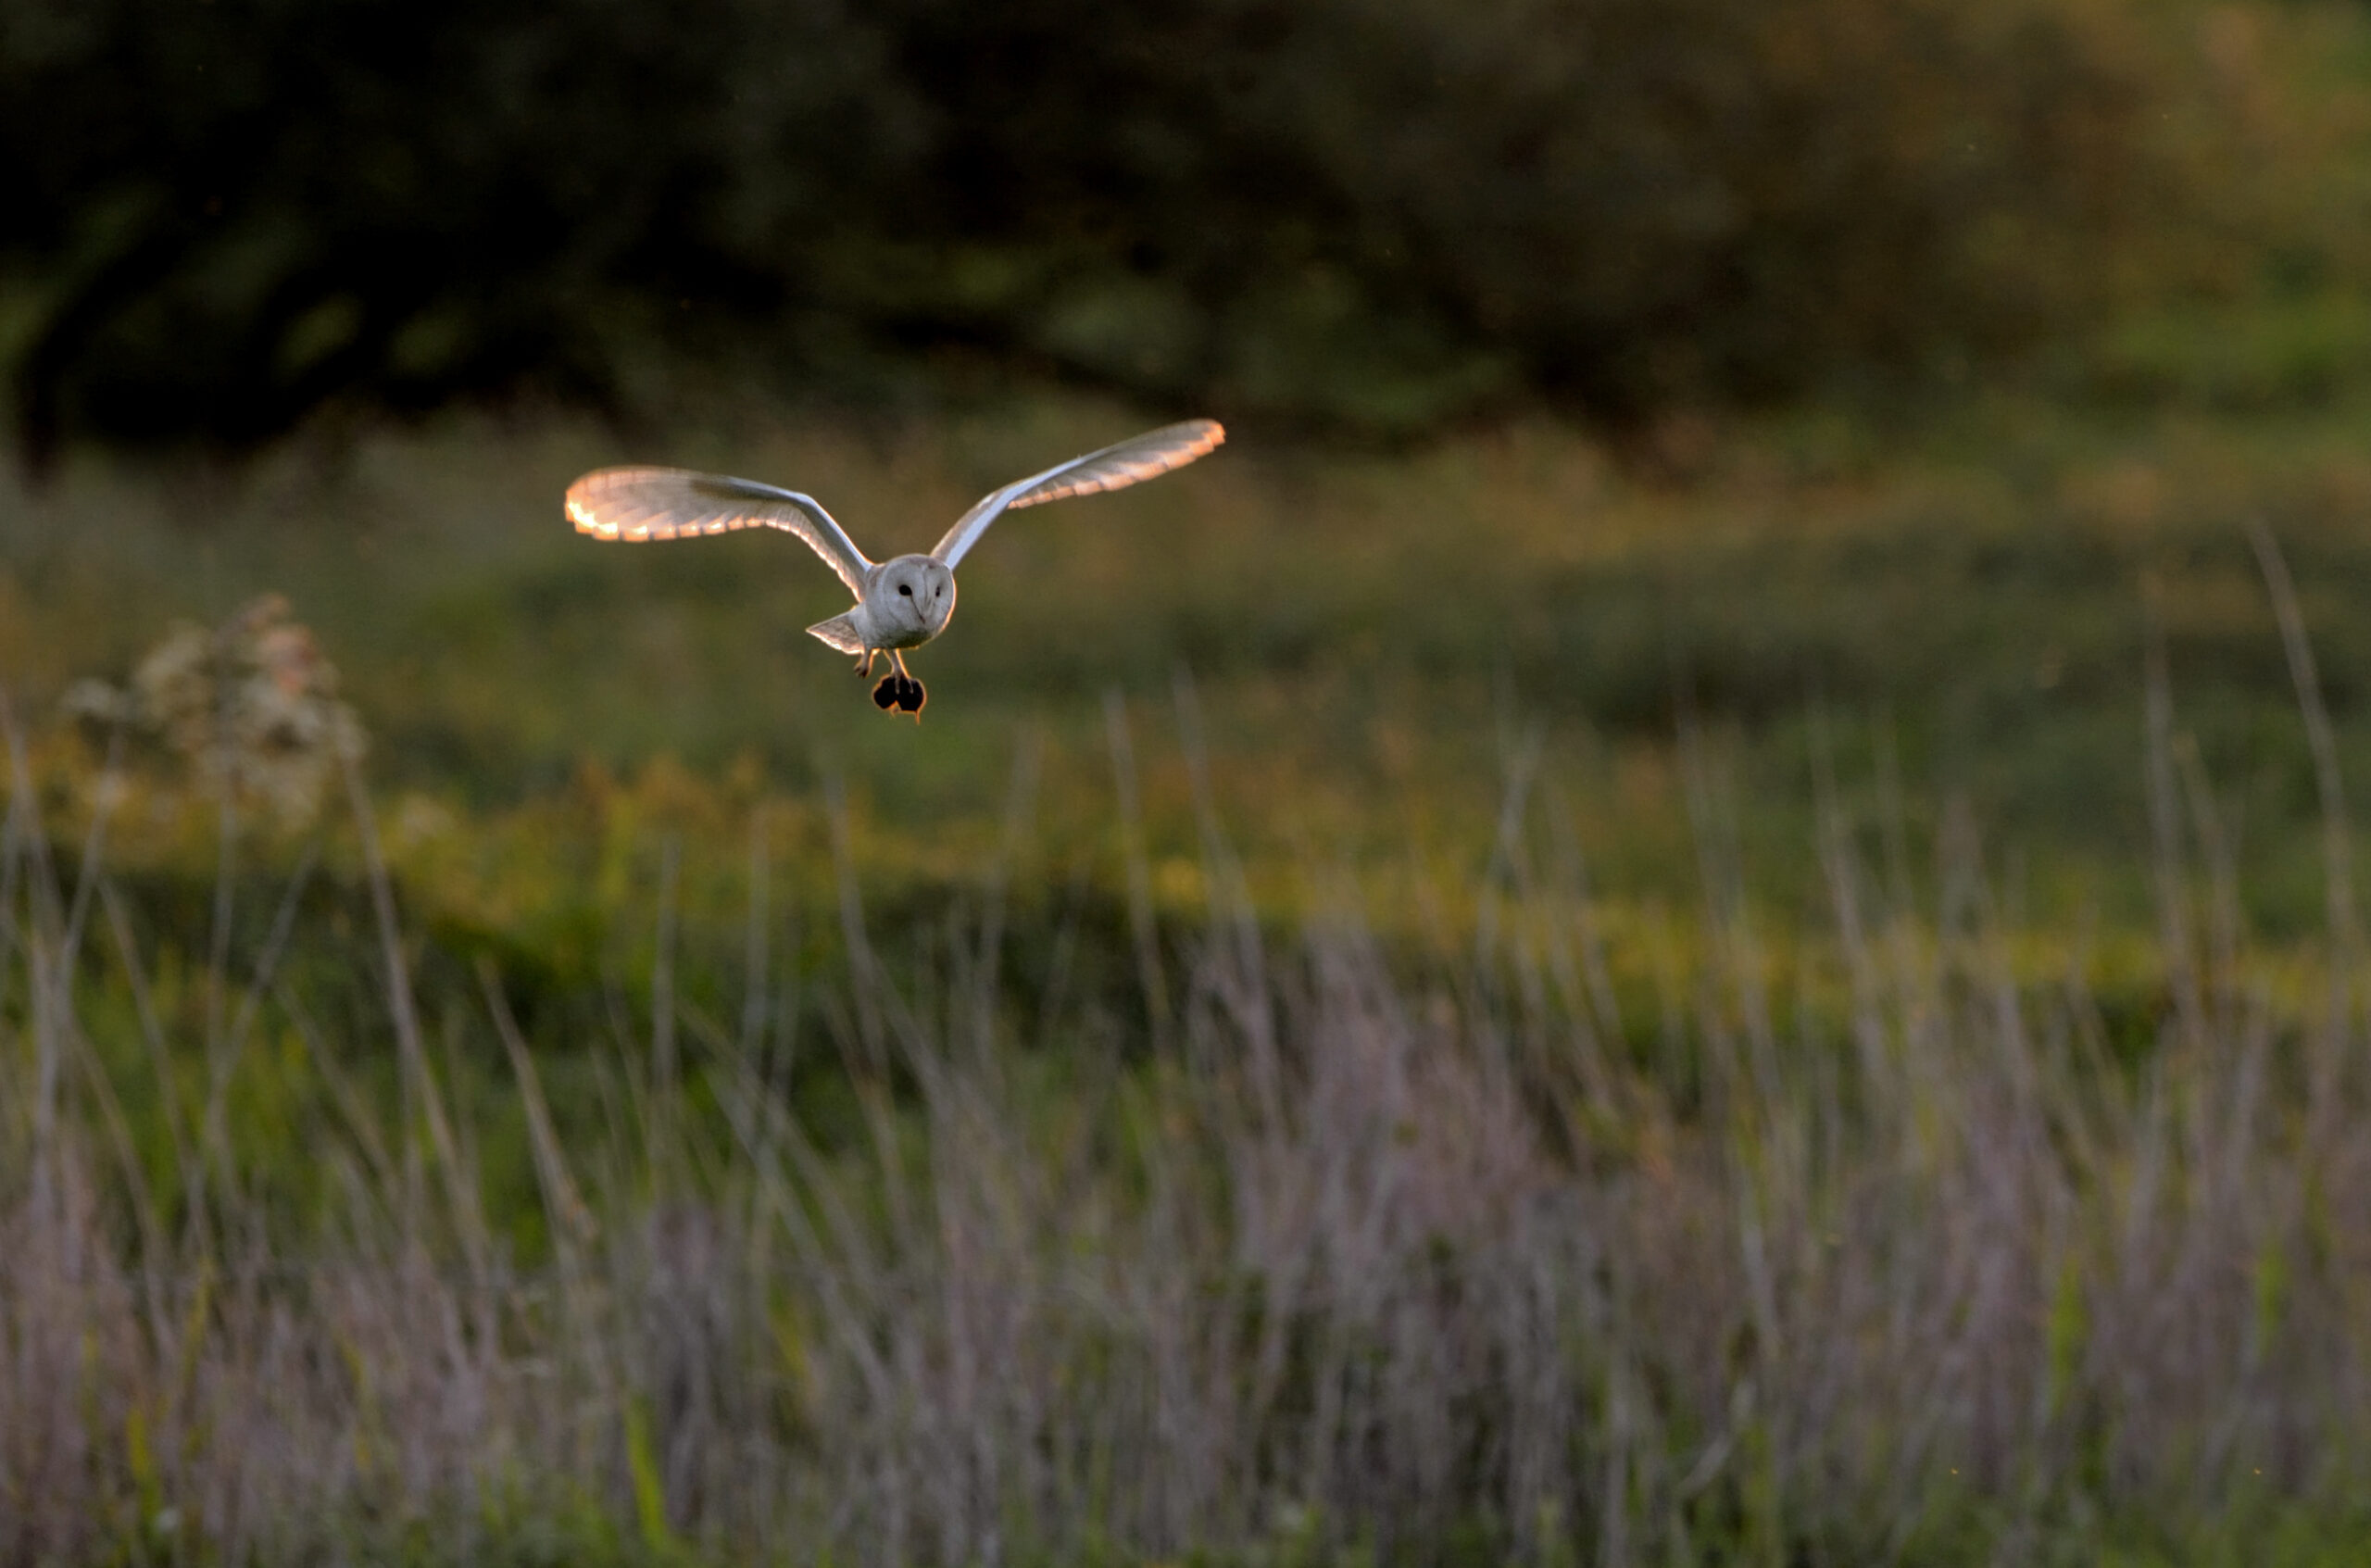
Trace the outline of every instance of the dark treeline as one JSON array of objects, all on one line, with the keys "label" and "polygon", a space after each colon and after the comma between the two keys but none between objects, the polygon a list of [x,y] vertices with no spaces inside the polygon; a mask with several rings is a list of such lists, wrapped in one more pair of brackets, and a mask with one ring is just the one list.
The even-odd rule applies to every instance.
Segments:
[{"label": "dark treeline", "polygon": [[0,278],[18,439],[36,463],[70,440],[251,447],[328,405],[402,411],[525,390],[629,413],[683,369],[768,376],[779,388],[836,398],[973,364],[1109,388],[1156,402],[1391,433],[1526,396],[1622,418],[1681,400],[1766,397],[1833,377],[1945,374],[2025,343],[2095,302],[2112,270],[2080,258],[2178,205],[2178,182],[2151,139],[2169,86],[2114,6],[1948,0],[1185,0],[1136,8],[1074,0],[0,0]]}]

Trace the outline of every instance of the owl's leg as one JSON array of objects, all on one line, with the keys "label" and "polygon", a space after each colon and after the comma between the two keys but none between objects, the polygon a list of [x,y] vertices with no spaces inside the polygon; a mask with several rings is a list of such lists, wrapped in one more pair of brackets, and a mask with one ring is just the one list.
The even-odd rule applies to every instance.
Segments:
[{"label": "owl's leg", "polygon": [[867,645],[855,669],[859,679],[871,675],[877,651]]}]

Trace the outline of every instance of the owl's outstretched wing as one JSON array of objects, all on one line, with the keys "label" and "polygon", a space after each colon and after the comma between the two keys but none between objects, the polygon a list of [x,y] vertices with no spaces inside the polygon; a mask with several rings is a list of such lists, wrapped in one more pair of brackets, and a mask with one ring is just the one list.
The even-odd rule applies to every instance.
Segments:
[{"label": "owl's outstretched wing", "polygon": [[1180,468],[1212,451],[1224,441],[1224,431],[1216,420],[1198,420],[1163,427],[1063,463],[990,493],[967,511],[939,542],[931,554],[952,570],[1003,512],[1070,496],[1119,489]]},{"label": "owl's outstretched wing", "polygon": [[709,535],[753,527],[771,527],[803,538],[859,599],[870,563],[832,517],[809,495],[746,480],[672,468],[621,467],[595,470],[577,479],[566,492],[566,512],[578,531],[604,540],[644,541]]}]

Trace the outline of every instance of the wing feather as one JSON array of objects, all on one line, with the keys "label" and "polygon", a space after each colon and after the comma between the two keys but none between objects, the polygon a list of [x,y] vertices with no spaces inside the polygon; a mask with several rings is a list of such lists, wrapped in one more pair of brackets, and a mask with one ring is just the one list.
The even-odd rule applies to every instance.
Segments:
[{"label": "wing feather", "polygon": [[1196,420],[1163,427],[1074,458],[990,493],[967,511],[931,552],[952,570],[1003,512],[1071,496],[1120,489],[1173,470],[1211,452],[1224,441],[1224,430],[1216,420]]},{"label": "wing feather", "polygon": [[600,539],[635,542],[710,535],[754,527],[770,527],[792,533],[805,541],[859,598],[870,563],[822,506],[805,495],[746,480],[672,468],[624,467],[596,470],[579,478],[567,490],[566,511],[578,531]]}]

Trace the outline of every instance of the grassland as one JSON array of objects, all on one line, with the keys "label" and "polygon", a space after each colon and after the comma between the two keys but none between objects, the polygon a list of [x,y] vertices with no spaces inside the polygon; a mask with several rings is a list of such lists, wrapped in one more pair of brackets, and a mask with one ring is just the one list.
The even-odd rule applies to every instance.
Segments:
[{"label": "grassland", "polygon": [[[609,548],[570,536],[553,498],[578,469],[629,455],[797,480],[880,547],[913,546],[989,483],[1128,427],[1092,405],[859,429],[722,412],[641,446],[556,420],[446,426],[233,477],[91,467],[1,503],[0,648],[15,748],[4,845],[0,1550],[20,1561],[1262,1561],[2352,1562],[2365,1539],[2365,990],[2342,792],[2370,766],[2371,400],[2272,374],[2270,401],[1992,396],[1888,420],[1849,409],[1662,427],[1625,445],[1523,425],[1387,455],[1272,446],[1244,429],[1219,458],[1139,492],[1016,518],[974,558],[922,727],[884,720],[801,627],[833,608],[830,580],[786,540]],[[75,677],[120,678],[177,615],[213,623],[268,589],[313,627],[371,742],[311,816],[220,807],[165,747],[107,745],[59,709]],[[2251,520],[2286,560],[2315,677],[2302,700]]]},{"label": "grassland", "polygon": [[[1396,458],[1274,448],[1243,430],[1221,459],[1132,496],[1048,511],[999,534],[966,583],[959,632],[920,659],[935,696],[922,729],[874,723],[851,679],[801,633],[838,591],[778,538],[734,538],[673,550],[598,549],[555,524],[551,495],[620,445],[581,428],[466,429],[367,446],[331,470],[295,455],[242,488],[94,471],[11,503],[5,654],[14,688],[34,714],[77,674],[120,674],[177,615],[212,621],[269,589],[316,627],[373,736],[380,786],[471,822],[505,820],[660,766],[729,789],[728,818],[770,796],[813,826],[822,780],[841,780],[874,861],[920,876],[994,840],[1014,758],[1034,749],[1044,810],[1078,822],[1110,814],[1110,697],[1131,715],[1150,855],[1173,857],[1198,844],[1176,693],[1191,686],[1213,808],[1279,898],[1307,864],[1386,874],[1413,848],[1471,862],[1488,852],[1510,769],[1535,743],[1595,853],[1640,874],[1691,863],[1673,747],[1685,722],[1729,771],[1756,877],[1809,872],[1808,787],[1822,746],[1848,795],[1873,803],[1882,757],[1924,820],[1950,796],[2037,865],[2048,915],[2146,914],[2138,744],[2147,623],[2161,625],[2182,726],[2246,822],[2247,880],[2267,919],[2317,915],[2315,809],[2287,669],[2243,524],[2263,518],[2290,555],[2343,744],[2371,655],[2349,595],[2363,576],[2371,408],[2340,399],[2249,413],[2114,413],[2042,398],[2003,399],[1887,428],[1859,413],[1814,411],[1728,428],[1683,420],[1625,451],[1543,426],[1495,431]],[[1050,407],[1002,421],[797,432],[750,415],[638,453],[800,479],[881,547],[915,546],[995,477],[1110,434],[1126,415]]]},{"label": "grassland", "polygon": [[[1081,397],[986,395],[970,360],[870,380],[870,413],[797,411],[679,385],[702,343],[671,284],[648,323],[572,295],[524,301],[682,343],[634,370],[632,434],[532,408],[383,429],[344,403],[244,470],[60,449],[44,486],[0,474],[0,1564],[1035,1565],[2349,1563],[2371,1558],[2371,983],[2354,830],[2371,757],[2371,24],[2355,6],[2070,5],[2086,56],[1982,19],[2019,64],[1960,97],[1798,64],[1849,113],[1755,177],[1803,252],[1868,264],[1825,324],[1777,293],[1762,345],[1913,332],[1901,378],[1747,415],[1685,408],[1593,433],[1462,394],[1310,437],[1240,419],[1219,456],[1151,486],[1010,519],[967,563],[953,632],[915,659],[934,696],[922,725],[884,719],[803,626],[840,608],[830,577],[784,538],[599,546],[567,531],[557,497],[579,470],[621,459],[694,463],[811,489],[876,553],[922,546],[983,489],[1153,418]],[[1898,282],[1933,240],[1999,282],[2096,302],[2089,326],[1976,372]],[[282,792],[207,783],[246,765],[214,720],[316,691],[318,648],[367,746],[316,733]],[[1238,324],[1258,354],[1309,354],[1313,391],[1245,408],[1390,402],[1357,322]],[[2032,125],[2024,153],[1962,144],[1959,126],[2047,111],[2083,58],[2151,93]],[[134,313],[120,345],[186,393],[220,359]],[[0,358],[24,358],[57,281],[0,276]],[[1893,207],[1838,174],[1829,145],[1908,158]],[[216,634],[271,593],[311,632],[272,644]],[[262,246],[189,275],[197,316],[227,307]],[[1451,407],[1496,410],[1400,447],[1338,445]],[[121,694],[178,647],[171,721]],[[1105,365],[1165,319],[1118,295]],[[1990,180],[2024,228],[1949,228]],[[186,428],[261,432],[223,385]],[[1449,173],[1416,188],[1459,235],[1470,191]],[[1609,316],[1700,349],[1700,318]],[[498,171],[457,109],[422,122]],[[1524,296],[1571,307],[1569,281],[1532,271]],[[381,232],[383,186],[338,182]],[[1397,141],[1348,139],[1398,177]]]}]

